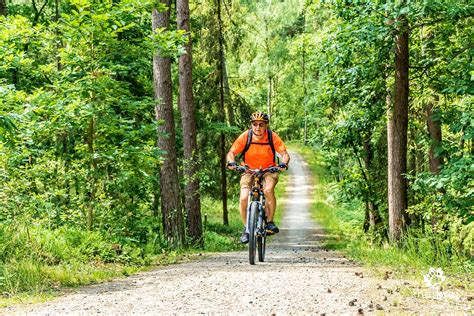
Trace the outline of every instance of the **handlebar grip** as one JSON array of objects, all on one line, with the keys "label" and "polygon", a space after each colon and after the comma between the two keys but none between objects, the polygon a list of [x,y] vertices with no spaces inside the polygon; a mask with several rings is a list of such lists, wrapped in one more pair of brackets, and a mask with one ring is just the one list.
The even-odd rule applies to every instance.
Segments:
[{"label": "handlebar grip", "polygon": [[242,166],[237,166],[235,170],[238,172],[242,173],[246,171],[246,168]]},{"label": "handlebar grip", "polygon": [[269,170],[270,173],[275,173],[279,172],[280,168],[279,170],[279,167],[270,167]]}]

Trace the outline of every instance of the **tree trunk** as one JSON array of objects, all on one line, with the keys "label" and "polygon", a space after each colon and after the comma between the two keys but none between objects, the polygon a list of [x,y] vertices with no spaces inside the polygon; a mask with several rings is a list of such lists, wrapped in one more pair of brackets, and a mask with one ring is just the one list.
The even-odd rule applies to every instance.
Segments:
[{"label": "tree trunk", "polygon": [[[442,134],[441,125],[438,119],[432,117],[436,115],[437,110],[433,111],[434,102],[429,102],[426,107],[426,118],[427,128],[430,140],[430,145],[428,154],[429,162],[429,170],[434,174],[438,174],[441,168],[443,161],[443,157],[436,154],[436,149],[441,145],[442,139]],[[437,224],[440,218],[440,214],[437,215],[436,208],[432,208],[431,226],[435,226]],[[434,96],[436,104],[439,100],[438,96]],[[440,193],[444,193],[445,191],[442,187],[439,191]]]},{"label": "tree trunk", "polygon": [[[307,98],[306,77],[306,56],[305,51],[306,47],[305,43],[305,39],[303,36],[303,41],[302,62],[302,75],[303,95],[304,117],[304,145],[307,145]],[[303,35],[304,33],[306,21],[306,6],[304,7],[303,16]]]},{"label": "tree trunk", "polygon": [[[412,179],[416,179],[417,173],[417,154],[418,150],[416,146],[416,134],[418,133],[417,129],[414,127],[409,130],[409,137],[413,142],[415,146],[408,146],[407,159],[407,173]],[[421,221],[420,214],[411,213],[409,216],[410,220],[410,224],[415,227],[419,227]],[[418,199],[416,198],[416,194],[408,195],[408,205],[414,205],[418,204]],[[407,182],[408,187],[410,186],[413,180]]]},{"label": "tree trunk", "polygon": [[304,113],[304,145],[307,145],[307,114],[308,116],[307,109],[307,99],[306,78],[306,71],[305,50],[305,46],[303,43],[302,69],[303,93]]},{"label": "tree trunk", "polygon": [[272,118],[272,106],[271,108],[272,102],[271,103],[272,93],[272,77],[270,76],[268,76],[268,83],[267,100],[267,112],[271,120]]},{"label": "tree trunk", "polygon": [[223,67],[224,87],[225,95],[229,101],[226,105],[227,114],[227,118],[229,123],[229,125],[234,126],[236,125],[236,123],[233,105],[231,103],[230,91],[228,77],[226,68],[226,64],[224,56],[221,56],[224,58],[222,62]]},{"label": "tree trunk", "polygon": [[[403,230],[407,223],[406,211],[407,207],[407,182],[405,176],[407,169],[407,138],[408,116],[409,78],[408,76],[409,60],[408,42],[409,38],[408,27],[408,22],[405,16],[399,17],[400,27],[395,42],[396,46],[395,53],[395,75],[394,98],[393,108],[388,104],[388,135],[387,139],[388,145],[388,193],[389,215],[389,237],[391,242],[399,243]],[[391,102],[389,98],[387,103]]]},{"label": "tree trunk", "polygon": [[[157,129],[157,146],[165,152],[163,163],[160,169],[160,190],[163,231],[169,244],[177,247],[184,243],[184,237],[183,216],[179,196],[179,179],[177,165],[177,159],[172,94],[171,66],[171,62],[170,58],[155,55],[153,58],[153,68],[154,92],[157,103],[155,107],[156,119],[159,123]],[[170,11],[169,9],[163,12],[159,12],[154,8],[152,15],[152,28],[155,33],[157,28],[169,28]],[[161,0],[161,2],[170,8],[171,0]]]},{"label": "tree trunk", "polygon": [[7,16],[8,14],[7,5],[6,0],[0,0],[0,15],[3,16]]},{"label": "tree trunk", "polygon": [[338,158],[338,168],[337,181],[340,182],[343,180],[344,175],[343,171],[345,163],[344,160],[343,153],[341,149],[339,149],[337,150]]},{"label": "tree trunk", "polygon": [[[223,125],[226,123],[225,118],[225,102],[224,79],[224,43],[222,26],[221,9],[221,0],[217,0],[217,13],[219,28],[218,32],[219,52],[219,61],[218,65],[219,81],[219,90],[220,94],[219,105],[219,118]],[[223,215],[223,224],[228,226],[229,222],[228,216],[227,197],[226,164],[226,157],[225,134],[221,131],[220,140],[220,159],[221,181],[221,192]]]},{"label": "tree trunk", "polygon": [[[56,38],[57,43],[56,45],[57,53],[57,69],[59,72],[62,68],[62,66],[59,51],[62,46],[63,46],[61,34],[60,34],[58,25],[57,27],[56,25],[55,32],[57,39]],[[57,24],[58,23],[60,18],[60,4],[59,0],[55,0],[55,16],[54,20]]]},{"label": "tree trunk", "polygon": [[187,213],[188,229],[188,233],[191,240],[194,244],[202,245],[203,241],[202,236],[202,228],[200,208],[199,181],[197,174],[198,170],[197,159],[197,138],[195,110],[192,87],[192,45],[190,27],[189,0],[177,0],[177,24],[179,30],[184,30],[188,36],[188,40],[185,46],[186,53],[179,57],[179,105],[181,113],[183,133],[185,163],[184,167],[186,180],[185,193],[185,208]]},{"label": "tree trunk", "polygon": [[97,164],[95,158],[95,127],[96,123],[94,117],[92,117],[89,122],[87,133],[87,140],[88,148],[90,159],[90,171],[92,176],[89,179],[90,185],[88,206],[87,213],[87,226],[89,231],[91,231],[93,227],[94,221],[94,208],[96,192],[96,176]]},{"label": "tree trunk", "polygon": [[[433,113],[433,103],[431,102],[426,105],[426,119],[428,132],[430,140],[429,155],[429,166],[430,172],[437,174],[439,173],[442,164],[442,160],[443,160],[441,156],[437,156],[435,152],[437,148],[441,145],[442,140],[442,136],[441,125],[438,119],[432,119],[436,114],[436,109]],[[438,97],[436,95],[436,101],[438,101]]]},{"label": "tree trunk", "polygon": [[373,181],[372,170],[373,151],[371,142],[371,135],[368,135],[364,140],[363,144],[364,152],[364,166],[367,173],[366,179],[367,183],[368,191],[369,196],[368,196],[366,204],[366,215],[368,212],[369,218],[369,222],[370,226],[374,231],[378,230],[381,223],[381,218],[377,207],[373,200],[375,198],[375,194],[373,194],[373,190],[372,181]]}]

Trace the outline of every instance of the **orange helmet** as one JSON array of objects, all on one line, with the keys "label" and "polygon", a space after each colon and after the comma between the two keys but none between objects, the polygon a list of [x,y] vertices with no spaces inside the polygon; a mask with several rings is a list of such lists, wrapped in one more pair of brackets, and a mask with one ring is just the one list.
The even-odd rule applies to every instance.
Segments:
[{"label": "orange helmet", "polygon": [[250,120],[251,122],[256,121],[263,121],[267,123],[269,122],[269,116],[263,112],[258,111],[256,112],[255,112],[251,115]]}]

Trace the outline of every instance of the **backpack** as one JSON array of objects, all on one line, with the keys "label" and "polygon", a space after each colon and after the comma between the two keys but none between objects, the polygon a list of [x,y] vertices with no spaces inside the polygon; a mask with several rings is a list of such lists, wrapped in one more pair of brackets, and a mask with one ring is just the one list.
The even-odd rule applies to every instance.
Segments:
[{"label": "backpack", "polygon": [[249,129],[248,134],[247,141],[243,151],[242,152],[238,157],[238,159],[242,159],[245,163],[245,154],[248,150],[251,144],[260,145],[268,145],[270,146],[273,153],[273,161],[276,162],[276,152],[274,147],[273,140],[272,131],[269,129],[267,129],[268,141],[270,142],[266,143],[258,143],[252,142],[252,137],[253,133],[251,129]]}]

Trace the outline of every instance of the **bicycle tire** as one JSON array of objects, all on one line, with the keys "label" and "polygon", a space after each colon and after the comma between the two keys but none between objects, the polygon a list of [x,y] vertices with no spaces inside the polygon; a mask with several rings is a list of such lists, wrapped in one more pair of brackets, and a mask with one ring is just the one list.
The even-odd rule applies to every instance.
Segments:
[{"label": "bicycle tire", "polygon": [[265,233],[264,213],[263,209],[259,209],[257,221],[257,229],[259,233],[257,237],[257,244],[258,258],[259,262],[264,262],[265,256],[265,248],[266,244]]},{"label": "bicycle tire", "polygon": [[266,242],[266,238],[263,236],[259,236],[258,238],[257,236],[257,240],[258,258],[259,262],[264,262],[265,258],[265,252]]},{"label": "bicycle tire", "polygon": [[257,226],[258,206],[258,202],[252,202],[249,209],[248,225],[249,235],[249,263],[252,265],[256,264],[255,263],[256,252],[257,244],[257,235],[256,237],[257,230]]}]

